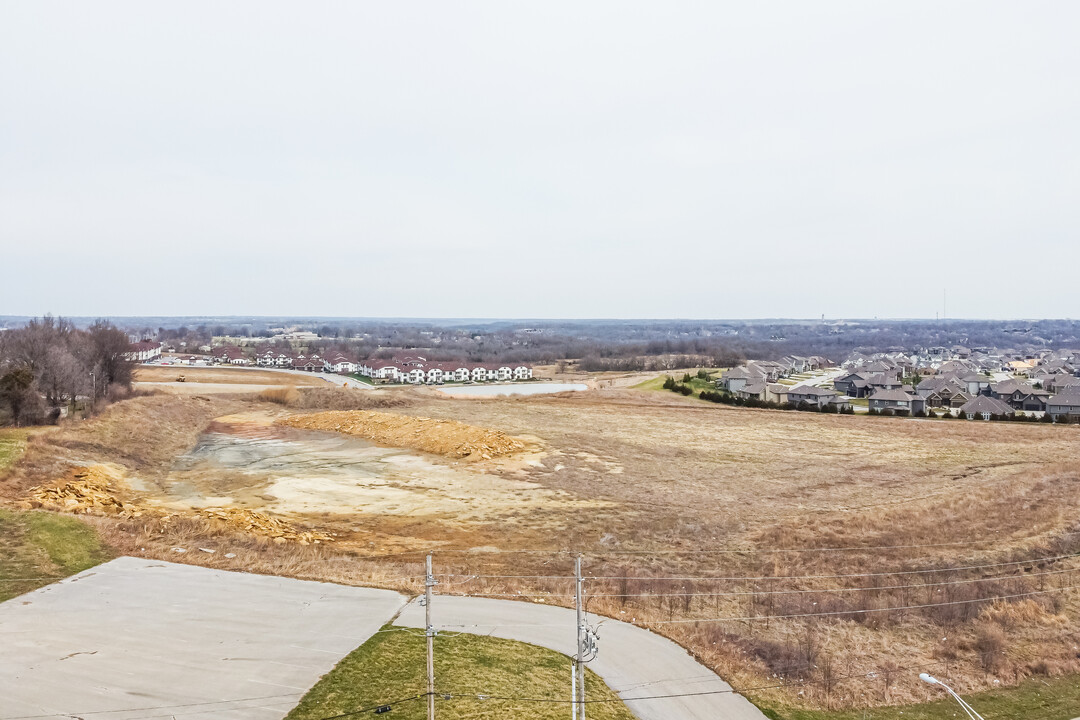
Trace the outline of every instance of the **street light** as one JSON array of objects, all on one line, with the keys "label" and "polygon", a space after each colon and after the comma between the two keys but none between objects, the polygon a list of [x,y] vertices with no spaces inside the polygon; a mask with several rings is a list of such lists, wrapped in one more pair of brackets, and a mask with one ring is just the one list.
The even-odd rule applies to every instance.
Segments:
[{"label": "street light", "polygon": [[944,683],[927,673],[920,673],[919,678],[926,683],[933,685],[938,685],[946,690],[961,706],[971,720],[986,720],[977,712],[953,690]]}]

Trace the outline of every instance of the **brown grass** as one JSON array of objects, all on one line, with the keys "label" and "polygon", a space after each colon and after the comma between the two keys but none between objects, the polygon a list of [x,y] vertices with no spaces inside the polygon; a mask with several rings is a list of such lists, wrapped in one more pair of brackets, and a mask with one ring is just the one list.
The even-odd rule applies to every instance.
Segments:
[{"label": "brown grass", "polygon": [[328,385],[322,378],[294,373],[253,368],[235,367],[206,367],[177,365],[169,366],[138,365],[135,370],[134,379],[137,382],[173,383],[180,375],[184,376],[187,383],[273,385],[292,386],[309,386],[320,387]]},{"label": "brown grass", "polygon": [[271,402],[286,406],[294,406],[299,402],[300,394],[295,387],[284,387],[264,390],[257,395],[258,399],[265,402]]},{"label": "brown grass", "polygon": [[323,386],[314,388],[290,389],[280,392],[270,390],[259,394],[259,399],[275,402],[296,410],[328,410],[339,411],[362,410],[403,407],[411,405],[413,394],[401,391],[375,391]]},{"label": "brown grass", "polygon": [[[1069,586],[1080,585],[1078,561],[1051,561],[981,571],[949,568],[1069,554],[1079,551],[1080,481],[1077,428],[812,415],[717,407],[666,395],[613,389],[556,398],[499,399],[463,403],[417,394],[386,394],[407,403],[399,412],[446,419],[542,440],[548,454],[533,466],[498,471],[551,490],[600,502],[587,512],[566,508],[504,512],[490,518],[368,516],[342,520],[346,532],[334,547],[280,547],[192,520],[161,527],[153,518],[94,520],[116,549],[206,565],[416,590],[420,553],[380,559],[363,557],[435,547],[439,573],[567,575],[571,551],[584,551],[589,574],[633,579],[588,581],[589,610],[650,625],[684,645],[738,687],[774,684],[778,678],[807,682],[794,689],[762,692],[779,703],[838,708],[926,699],[914,675],[926,669],[967,690],[1014,683],[1035,672],[1080,672],[1074,645],[1080,644],[1080,604]],[[118,462],[136,472],[161,475],[213,417],[256,406],[253,402],[137,397],[76,429],[62,429],[31,440],[27,455],[1,487],[7,496],[75,457]],[[458,589],[448,582],[442,592],[511,593],[568,604],[570,585],[562,580],[522,581],[481,577]],[[322,397],[310,390],[270,402],[342,402],[381,394],[348,390]],[[664,580],[681,576],[781,578],[767,581]],[[867,578],[800,579],[796,576],[886,573]],[[868,613],[856,611],[941,603],[957,605]],[[1013,602],[985,600],[998,595],[1045,591]],[[836,612],[827,618],[777,619],[777,615]],[[798,552],[820,548],[861,546],[866,551]],[[720,617],[754,618],[729,622],[671,623]],[[904,575],[905,570],[938,568],[933,574]],[[497,548],[504,552],[455,552],[472,548]],[[907,547],[964,542],[946,547]]]}]

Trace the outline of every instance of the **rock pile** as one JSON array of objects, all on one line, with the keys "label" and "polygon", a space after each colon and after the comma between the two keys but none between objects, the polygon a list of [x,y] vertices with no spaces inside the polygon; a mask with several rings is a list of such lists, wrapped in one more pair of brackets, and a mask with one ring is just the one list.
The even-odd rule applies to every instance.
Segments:
[{"label": "rock pile", "polygon": [[144,508],[119,498],[114,483],[122,479],[121,474],[104,464],[72,469],[70,479],[58,486],[30,488],[29,497],[30,507],[44,507],[79,514],[117,515],[127,517],[141,517],[147,512]]},{"label": "rock pile", "polygon": [[[116,470],[103,464],[72,469],[69,479],[60,484],[50,487],[37,487],[30,490],[26,505],[32,508],[41,507],[77,514],[91,514],[117,516],[126,518],[153,517],[167,521],[184,515],[167,513],[161,509],[142,506],[120,498],[123,475]],[[296,542],[303,545],[331,542],[334,537],[322,532],[300,530],[287,521],[258,512],[241,508],[210,508],[193,511],[195,516],[226,525],[228,529],[271,538],[277,543]]]},{"label": "rock pile", "polygon": [[288,522],[256,511],[240,508],[208,508],[197,511],[199,516],[222,523],[232,529],[272,538],[275,542],[282,543],[293,541],[303,545],[331,542],[334,538],[328,534],[316,531],[304,531],[296,528]]}]

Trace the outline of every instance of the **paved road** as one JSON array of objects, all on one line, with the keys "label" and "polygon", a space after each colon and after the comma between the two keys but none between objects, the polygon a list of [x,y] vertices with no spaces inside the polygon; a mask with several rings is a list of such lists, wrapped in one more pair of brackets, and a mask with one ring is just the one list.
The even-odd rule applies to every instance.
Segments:
[{"label": "paved road", "polygon": [[[742,696],[732,693],[729,685],[696,661],[680,646],[662,637],[632,625],[612,620],[603,620],[598,629],[600,654],[589,665],[624,701],[641,720],[765,720],[765,715]],[[521,641],[549,648],[568,655],[575,654],[576,628],[574,610],[496,599],[436,596],[432,605],[433,623],[440,629],[493,636]],[[394,622],[400,626],[424,628],[424,608],[413,601]],[[678,698],[644,699],[649,696],[713,692],[721,693]],[[590,615],[589,622],[594,625],[603,619]],[[569,697],[569,670],[567,693]]]},{"label": "paved road", "polygon": [[238,573],[132,558],[120,558],[63,581],[0,604],[0,719],[85,717],[89,720],[136,720],[177,717],[186,720],[276,720],[285,716],[317,679],[387,622],[406,600],[395,592]]},{"label": "paved road", "polygon": [[847,373],[848,371],[842,368],[830,368],[820,375],[816,375],[806,380],[800,380],[790,387],[797,387],[805,385],[818,386],[824,386],[831,389],[833,381],[838,377]]},{"label": "paved road", "polygon": [[[263,367],[255,365],[247,366],[215,365],[193,366],[172,363],[168,366],[177,369],[178,374],[182,374],[185,368],[197,369],[234,370],[238,372],[249,371],[264,371],[288,374],[295,374],[307,377],[316,377],[335,385],[361,389],[373,389],[373,386],[359,381],[353,378],[334,373],[312,372],[288,368]],[[144,363],[151,366],[162,366],[161,362]]]}]

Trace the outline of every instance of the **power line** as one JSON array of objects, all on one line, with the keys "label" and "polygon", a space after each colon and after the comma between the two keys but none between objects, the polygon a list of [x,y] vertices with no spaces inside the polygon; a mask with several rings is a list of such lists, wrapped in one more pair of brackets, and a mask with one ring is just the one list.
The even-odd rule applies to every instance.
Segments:
[{"label": "power line", "polygon": [[[878,608],[853,609],[793,614],[711,618],[691,618],[675,620],[644,620],[640,623],[626,623],[641,627],[656,625],[761,621],[849,615],[897,611],[916,610],[930,608],[992,602],[1080,589],[1080,585],[1043,590],[963,600],[902,606],[891,606]],[[499,628],[518,627],[562,627],[562,623],[476,623],[472,624],[447,624],[439,627],[461,629],[466,628],[495,627]]]},{"label": "power line", "polygon": [[[816,547],[804,548],[722,548],[700,549],[658,550],[614,550],[598,549],[580,553],[587,556],[635,555],[639,556],[664,555],[743,554],[771,554],[827,552],[851,552],[908,549],[922,549],[970,546],[992,543],[1000,543],[1004,538],[985,538],[983,539],[942,543],[859,546]],[[520,555],[575,556],[579,551],[565,550],[505,549],[431,548],[424,550],[411,550],[377,555],[359,556],[357,560],[368,560],[412,556],[422,556],[427,554],[488,556],[509,555]],[[1057,537],[1080,535],[1080,531],[1067,531]],[[1033,540],[1038,538],[1021,538],[1017,542]]]},{"label": "power line", "polygon": [[[603,575],[587,576],[587,580],[669,581],[732,581],[755,582],[793,580],[837,579],[929,574],[1033,564],[1080,557],[1078,553],[1059,555],[1007,562],[911,570],[901,570],[882,572],[821,575],[753,576],[637,576]],[[573,575],[506,575],[468,574],[444,574],[437,577],[447,578],[444,584],[462,584],[479,579],[526,579],[549,580],[575,580]],[[461,580],[452,580],[458,577],[465,578]]]},{"label": "power line", "polygon": [[1024,580],[1032,578],[1080,572],[1080,568],[1069,568],[1069,569],[1019,575],[1000,575],[971,579],[942,582],[899,585],[866,586],[843,588],[749,591],[668,593],[609,593],[603,594],[591,593],[589,598],[606,597],[677,597],[702,596],[707,597],[724,596],[772,595],[827,593],[838,593],[906,589],[918,589],[943,586],[962,585],[993,581]]},{"label": "power line", "polygon": [[334,720],[374,711],[381,708],[418,700],[427,697],[428,693],[419,693],[412,696],[392,701],[382,702],[355,710],[334,715],[321,717],[317,720]]},{"label": "power line", "polygon": [[916,605],[861,609],[778,615],[767,615],[744,617],[647,621],[646,624],[688,624],[702,622],[741,622],[765,620],[772,620],[845,615],[910,610],[1006,600],[1078,589],[1079,585],[1046,590],[988,597],[982,598]]},{"label": "power line", "polygon": [[[844,593],[868,591],[883,591],[907,589],[921,589],[947,586],[966,585],[997,581],[1022,580],[1080,572],[1080,568],[1069,569],[1019,575],[1000,575],[954,581],[898,585],[862,586],[857,587],[778,590],[719,591],[618,593],[590,593],[589,598],[650,598],[673,597],[725,597]],[[523,598],[530,597],[541,597],[564,598],[573,597],[575,593],[531,592],[523,590],[512,593],[490,593],[479,591],[475,593],[437,593],[442,597]]]}]

